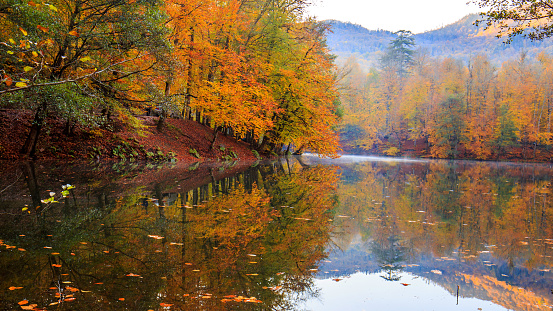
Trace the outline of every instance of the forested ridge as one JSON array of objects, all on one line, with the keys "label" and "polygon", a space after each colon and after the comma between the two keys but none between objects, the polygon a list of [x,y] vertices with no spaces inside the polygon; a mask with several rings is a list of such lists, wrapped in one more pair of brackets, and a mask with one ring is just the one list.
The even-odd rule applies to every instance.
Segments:
[{"label": "forested ridge", "polygon": [[[357,25],[336,23],[338,31],[348,29],[350,35],[340,39],[347,44],[340,49],[353,51],[355,46],[359,47],[359,53],[350,53],[347,59],[342,59],[345,76],[341,81],[341,101],[344,111],[341,129],[341,142],[346,152],[418,156],[438,158],[507,159],[550,161],[552,157],[552,104],[553,58],[549,52],[551,40],[533,41],[523,37],[514,37],[509,44],[503,43],[504,39],[495,37],[498,32],[493,26],[486,29],[472,25],[476,17],[470,16],[455,24],[425,34],[413,34],[408,31],[389,32],[381,31],[368,31]],[[341,46],[336,40],[339,36],[336,31],[329,40],[331,47]],[[371,38],[371,44],[365,45],[363,38]],[[367,68],[372,58],[375,62]]]},{"label": "forested ridge", "polygon": [[[509,44],[505,43],[505,38],[497,38],[497,28],[485,29],[485,25],[475,26],[474,22],[480,17],[476,14],[471,14],[454,23],[423,33],[413,34],[418,47],[429,55],[435,57],[450,57],[465,61],[476,55],[483,54],[489,56],[493,64],[499,65],[503,62],[517,57],[522,52],[526,52],[529,57],[534,58],[541,52],[551,53],[553,49],[553,39],[547,39],[540,41],[534,41],[521,37],[514,37]],[[388,44],[395,37],[393,32],[385,30],[369,30],[359,25],[333,20],[328,21],[332,28],[332,32],[328,36],[328,44],[332,51],[338,58],[338,63],[343,64],[351,55],[355,56],[363,69],[367,70],[377,66],[379,56],[385,51]]]},{"label": "forested ridge", "polygon": [[85,126],[93,136],[100,129],[116,130],[118,124],[134,126],[138,132],[142,126],[136,117],[147,113],[158,115],[158,130],[163,132],[166,117],[193,119],[215,130],[210,147],[215,148],[218,132],[246,141],[260,151],[278,153],[285,149],[299,151],[307,150],[335,156],[338,144],[337,137],[332,128],[337,122],[337,96],[333,58],[326,45],[327,24],[304,17],[305,0],[266,1],[262,0],[205,1],[189,0],[72,0],[68,1],[6,0],[0,6],[0,108],[33,110],[34,115],[26,142],[21,148],[21,155],[35,156],[45,124],[53,117],[65,120],[64,138],[70,140],[76,126]]}]

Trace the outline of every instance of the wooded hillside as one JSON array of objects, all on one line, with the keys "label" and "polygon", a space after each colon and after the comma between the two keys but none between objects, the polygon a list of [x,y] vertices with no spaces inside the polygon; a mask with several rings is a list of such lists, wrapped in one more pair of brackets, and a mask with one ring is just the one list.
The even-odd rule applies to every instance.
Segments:
[{"label": "wooded hillside", "polygon": [[110,0],[30,1],[6,0],[0,7],[0,108],[33,110],[34,118],[21,151],[22,155],[33,156],[49,116],[62,117],[66,122],[65,139],[70,139],[76,125],[84,125],[91,130],[98,128],[111,129],[119,120],[129,125],[140,125],[135,116],[158,114],[158,130],[163,131],[167,117],[191,119],[210,127],[217,133],[223,133],[248,142],[252,147],[265,152],[280,153],[287,148],[296,151],[309,150],[327,155],[335,155],[338,143],[333,127],[337,123],[336,79],[333,61],[325,42],[328,25],[302,16],[307,3],[302,0],[235,0],[227,1],[171,0],[167,1],[149,0],[128,1]]},{"label": "wooded hillside", "polygon": [[[497,31],[493,28],[484,31],[484,25],[478,26],[473,25],[479,16],[473,13],[454,23],[438,29],[413,35],[418,48],[426,52],[429,56],[442,58],[450,57],[467,62],[471,57],[482,54],[487,55],[493,64],[498,65],[505,61],[518,57],[521,52],[526,52],[529,58],[535,58],[540,52],[553,53],[553,40],[533,41],[520,37],[515,37],[511,43],[506,46],[504,38],[496,38]],[[332,27],[332,31],[328,36],[328,44],[333,53],[337,55],[339,64],[344,64],[348,57],[355,56],[363,69],[367,71],[372,67],[376,67],[379,58],[385,50],[389,42],[395,38],[392,32],[383,30],[368,30],[359,25],[337,21],[329,21]]]}]

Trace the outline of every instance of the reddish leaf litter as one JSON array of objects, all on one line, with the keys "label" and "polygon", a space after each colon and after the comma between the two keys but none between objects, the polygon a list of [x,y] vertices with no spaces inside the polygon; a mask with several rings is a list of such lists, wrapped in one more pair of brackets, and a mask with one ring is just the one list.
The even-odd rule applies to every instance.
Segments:
[{"label": "reddish leaf litter", "polygon": [[[232,151],[240,160],[253,161],[257,159],[246,143],[220,133],[213,145],[214,132],[211,128],[191,120],[175,119],[167,119],[164,126],[159,131],[157,125],[158,117],[138,116],[141,127],[134,128],[130,126],[126,126],[116,120],[106,127],[92,129],[77,125],[71,135],[64,135],[65,120],[49,117],[45,122],[37,146],[36,158],[41,160],[104,159],[108,158],[115,159],[122,157],[118,152],[123,146],[123,157],[130,158],[129,145],[138,154],[132,155],[138,160],[144,160],[148,153],[157,155],[161,154],[165,155],[172,154],[179,161],[191,163],[195,162],[220,161]],[[33,118],[33,112],[29,110],[0,109],[0,160],[19,160],[24,158],[19,152],[27,137]],[[191,149],[195,150],[200,157],[195,156]]]}]

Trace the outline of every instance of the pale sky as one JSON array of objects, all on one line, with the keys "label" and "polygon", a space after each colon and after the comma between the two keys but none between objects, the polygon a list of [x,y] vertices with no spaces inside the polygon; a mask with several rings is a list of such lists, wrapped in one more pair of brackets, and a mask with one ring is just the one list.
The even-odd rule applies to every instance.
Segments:
[{"label": "pale sky", "polygon": [[315,16],[319,20],[333,19],[358,24],[370,30],[375,30],[380,29],[393,31],[402,30],[409,30],[414,33],[418,33],[438,28],[455,22],[468,14],[483,11],[474,4],[467,5],[468,0],[311,0],[312,4],[308,11],[308,16]]}]

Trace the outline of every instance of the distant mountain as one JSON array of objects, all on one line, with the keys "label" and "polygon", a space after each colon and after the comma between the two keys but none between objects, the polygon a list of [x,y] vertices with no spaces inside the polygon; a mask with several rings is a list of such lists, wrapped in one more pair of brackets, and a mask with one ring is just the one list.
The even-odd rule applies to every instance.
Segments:
[{"label": "distant mountain", "polygon": [[[473,23],[479,16],[475,14],[471,14],[454,23],[438,29],[414,35],[417,48],[421,48],[434,57],[450,57],[467,61],[474,55],[483,54],[488,55],[494,64],[499,65],[504,61],[518,57],[522,52],[526,52],[528,57],[532,58],[541,52],[553,53],[553,39],[547,39],[543,41],[534,42],[524,38],[515,38],[511,44],[503,44],[504,39],[495,37],[496,30],[492,29],[484,31],[484,26],[475,27]],[[328,36],[328,44],[334,54],[338,56],[338,64],[343,63],[350,55],[354,55],[364,70],[375,66],[380,54],[384,51],[390,41],[394,39],[394,35],[391,31],[379,30],[369,30],[359,25],[333,20],[328,21],[332,28],[332,32]]]}]

